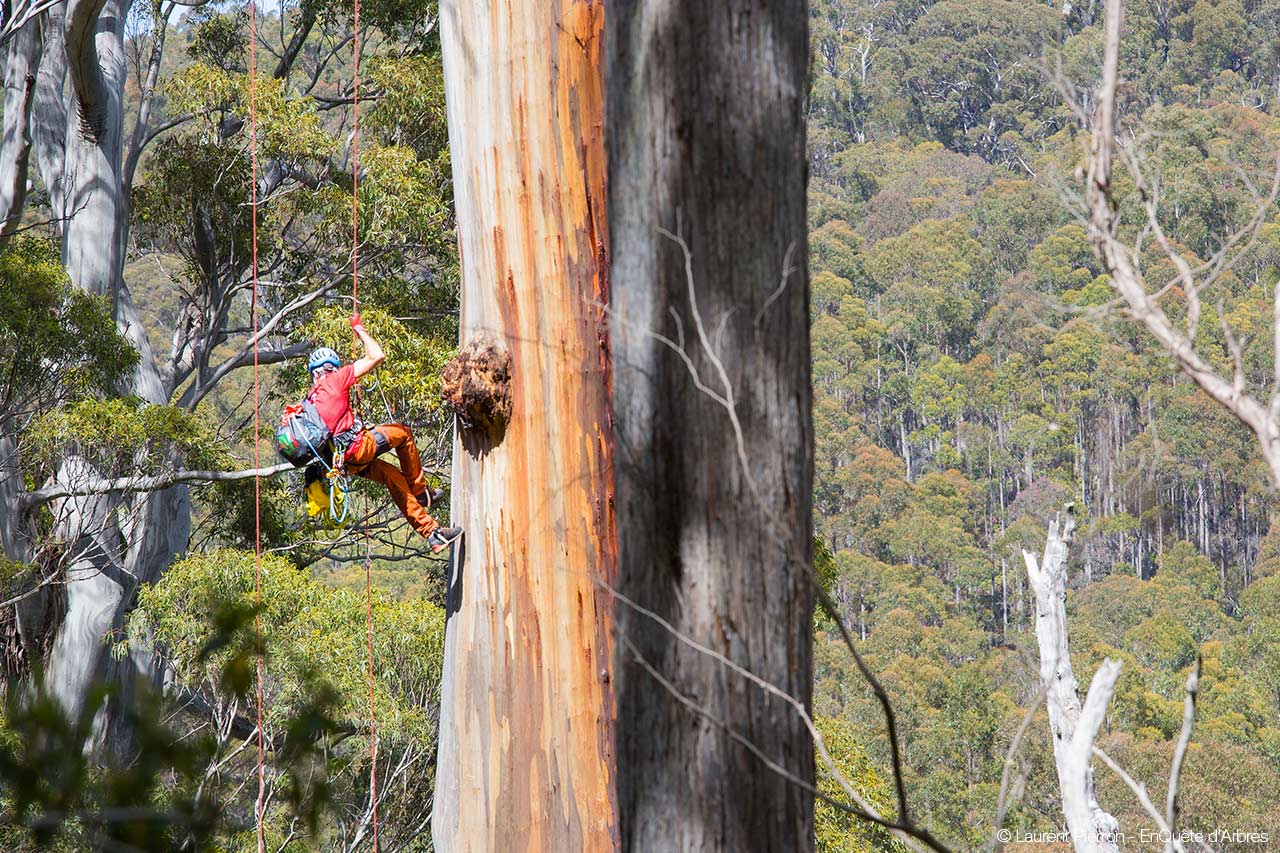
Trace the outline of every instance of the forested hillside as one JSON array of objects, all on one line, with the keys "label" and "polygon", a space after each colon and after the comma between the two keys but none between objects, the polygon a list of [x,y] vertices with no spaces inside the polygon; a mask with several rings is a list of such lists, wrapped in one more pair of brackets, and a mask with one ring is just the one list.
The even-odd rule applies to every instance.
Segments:
[{"label": "forested hillside", "polygon": [[[818,537],[828,552],[825,581],[895,700],[916,804],[942,838],[966,850],[989,840],[1006,748],[1039,688],[1033,608],[1020,548],[1043,549],[1046,522],[1070,500],[1082,521],[1071,556],[1070,631],[1084,681],[1104,655],[1125,661],[1104,747],[1159,796],[1182,716],[1182,684],[1198,653],[1204,662],[1197,735],[1184,783],[1187,827],[1280,828],[1280,808],[1269,794],[1280,784],[1280,531],[1266,470],[1246,429],[1174,370],[1167,356],[1125,317],[1087,239],[1079,198],[1091,100],[1101,69],[1101,3],[814,1],[809,142]],[[1123,136],[1143,156],[1168,238],[1195,264],[1212,258],[1270,184],[1280,137],[1280,3],[1228,0],[1126,3],[1121,100]],[[1229,365],[1229,342],[1240,341],[1247,381],[1270,387],[1272,287],[1280,270],[1280,221],[1273,213],[1256,238],[1215,283],[1194,331]],[[880,716],[829,623],[819,621],[814,709],[825,718],[851,720],[877,767],[888,766]],[[1030,779],[1006,826],[1052,829],[1060,822],[1043,710],[1019,755]],[[1124,826],[1137,826],[1141,812],[1130,791],[1100,768],[1101,797]],[[819,842],[829,850],[866,849],[870,835],[854,841],[820,820]],[[1152,256],[1148,281],[1175,279],[1170,262]],[[1165,309],[1187,315],[1174,281]]]}]

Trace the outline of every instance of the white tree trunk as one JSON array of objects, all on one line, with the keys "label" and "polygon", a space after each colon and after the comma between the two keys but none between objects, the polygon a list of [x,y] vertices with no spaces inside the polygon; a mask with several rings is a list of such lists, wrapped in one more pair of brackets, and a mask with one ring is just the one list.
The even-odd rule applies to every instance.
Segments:
[{"label": "white tree trunk", "polygon": [[1120,662],[1108,660],[1097,670],[1083,710],[1070,656],[1066,608],[1067,550],[1075,524],[1072,505],[1066,506],[1065,521],[1056,519],[1050,523],[1044,557],[1038,564],[1034,553],[1022,552],[1036,600],[1036,633],[1040,656],[1040,676],[1045,692],[1055,761],[1067,824],[1075,850],[1109,853],[1119,850],[1115,837],[1119,823],[1096,802],[1091,762],[1094,739],[1103,721],[1120,671]]},{"label": "white tree trunk", "polygon": [[100,6],[92,0],[71,0],[65,22],[71,100],[66,115],[64,167],[68,189],[66,206],[70,215],[63,232],[63,262],[73,282],[88,293],[115,296],[123,264],[118,239],[122,205],[120,189],[123,130],[123,89],[126,73],[122,39],[126,0],[108,0]]},{"label": "white tree trunk", "polygon": [[[72,0],[66,7],[53,7],[41,20],[45,44],[35,85],[31,131],[39,174],[48,191],[62,239],[63,261],[73,284],[85,291],[109,297],[119,329],[140,353],[139,365],[125,389],[148,403],[166,403],[169,394],[122,276],[127,209],[121,190],[124,88],[126,72],[122,37],[127,0]],[[75,555],[66,571],[66,614],[54,637],[48,661],[49,686],[69,712],[79,715],[94,684],[106,680],[118,687],[110,705],[94,722],[95,743],[128,734],[112,711],[127,702],[136,678],[156,679],[149,649],[138,648],[117,659],[106,652],[113,639],[122,635],[124,619],[138,584],[156,580],[163,568],[185,549],[190,525],[190,506],[185,485],[152,494],[67,499],[57,502],[58,534]],[[85,460],[69,459],[58,471],[58,483],[70,486],[75,480],[102,479]],[[43,626],[27,625],[33,634]]]},{"label": "white tree trunk", "polygon": [[0,141],[0,249],[6,244],[20,224],[27,189],[29,160],[32,146],[31,117],[35,102],[36,78],[41,46],[39,22],[33,19],[23,26],[12,38],[7,47],[3,115],[3,137]]},{"label": "white tree trunk", "polygon": [[[432,837],[441,851],[546,850],[606,850],[616,846],[613,745],[614,704],[610,679],[615,542],[612,497],[613,440],[608,402],[610,360],[604,319],[608,285],[601,52],[603,3],[577,0],[507,3],[494,0],[446,0],[440,4],[448,117],[462,272],[461,332],[464,344],[477,335],[491,344],[490,367],[509,354],[509,418],[491,429],[460,427],[453,463],[453,521],[465,526],[450,584]],[[489,384],[494,400],[505,390]]]},{"label": "white tree trunk", "polygon": [[65,3],[61,3],[47,10],[39,19],[43,35],[43,51],[37,76],[36,102],[32,119],[33,144],[38,174],[48,194],[55,227],[61,235],[67,214],[64,166],[67,107],[64,94],[67,67],[64,28]]}]

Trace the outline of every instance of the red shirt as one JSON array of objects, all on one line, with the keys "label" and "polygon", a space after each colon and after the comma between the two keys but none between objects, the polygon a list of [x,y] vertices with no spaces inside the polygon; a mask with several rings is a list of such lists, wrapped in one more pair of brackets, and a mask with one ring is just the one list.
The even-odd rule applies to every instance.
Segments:
[{"label": "red shirt", "polygon": [[350,400],[350,389],[357,381],[351,364],[324,375],[313,386],[310,397],[321,417],[335,436],[351,429],[354,424],[354,415]]}]

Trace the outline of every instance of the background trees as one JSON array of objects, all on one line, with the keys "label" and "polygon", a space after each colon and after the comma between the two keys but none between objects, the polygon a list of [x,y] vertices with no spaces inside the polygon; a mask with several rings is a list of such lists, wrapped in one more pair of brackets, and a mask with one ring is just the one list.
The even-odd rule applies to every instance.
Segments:
[{"label": "background trees", "polygon": [[[1029,594],[1016,552],[1042,538],[1044,521],[1071,498],[1080,512],[1068,601],[1078,672],[1086,681],[1106,655],[1124,660],[1106,749],[1151,771],[1147,782],[1163,781],[1180,721],[1184,673],[1198,651],[1205,659],[1195,761],[1235,750],[1243,766],[1277,770],[1271,723],[1252,715],[1267,664],[1243,652],[1246,637],[1265,630],[1248,603],[1271,568],[1269,475],[1246,430],[1171,366],[1161,350],[1111,310],[1114,292],[1070,197],[1101,67],[1101,4],[1073,4],[1066,15],[1020,6],[869,3],[814,5],[815,59],[810,135],[817,530],[835,554],[829,587],[850,626],[860,632],[899,709],[912,782],[941,837],[960,846],[986,844],[999,774],[983,761],[999,761],[1035,692]],[[1234,46],[1216,40],[1216,27],[1236,14],[1267,21],[1266,4],[1131,4],[1122,45],[1121,121],[1126,129],[1145,128],[1134,146],[1169,242],[1194,268],[1217,257],[1224,237],[1249,224],[1274,172],[1275,72],[1260,29],[1241,23]],[[1249,387],[1271,387],[1275,209],[1269,208],[1237,260],[1217,277],[1193,325],[1204,359],[1230,379],[1234,338]],[[814,706],[822,714],[851,716],[874,762],[888,760],[873,703],[839,653],[834,632],[818,621]],[[1058,809],[1046,743],[1029,739],[1020,751],[1026,791],[1005,825],[1050,827]],[[1208,825],[1192,803],[1208,806],[1222,780],[1197,764],[1185,774],[1187,828]],[[1131,245],[1146,219],[1129,175],[1116,173],[1120,230]],[[1126,828],[1145,821],[1128,792],[1100,770],[1100,798]],[[1154,291],[1178,276],[1155,238],[1145,241],[1141,266]],[[964,751],[948,734],[982,717],[996,732],[988,753]],[[970,672],[981,679],[965,705],[975,720],[962,724],[947,711]],[[1190,308],[1176,280],[1162,302],[1179,328],[1186,328]],[[963,22],[1000,20],[999,45]],[[873,61],[863,83],[859,51],[867,44]]]},{"label": "background trees", "polygon": [[[215,2],[196,6],[71,3],[7,9],[6,77],[33,87],[8,93],[23,110],[6,109],[6,187],[3,247],[6,370],[0,414],[0,512],[6,571],[2,625],[7,693],[13,699],[42,684],[71,723],[64,750],[89,734],[100,748],[76,774],[172,738],[198,747],[129,785],[103,784],[73,805],[21,799],[6,784],[2,800],[19,837],[34,827],[73,846],[135,835],[94,818],[130,790],[147,821],[171,820],[172,834],[151,836],[156,846],[252,835],[253,811],[239,783],[256,763],[242,667],[253,638],[244,636],[244,551],[254,532],[252,482],[232,473],[247,466],[255,440],[248,373],[255,337],[264,367],[264,423],[307,382],[296,359],[316,344],[351,347],[341,295],[352,286],[352,9],[341,4],[287,4],[270,14]],[[369,326],[398,364],[365,392],[363,409],[375,421],[394,411],[417,428],[434,469],[447,454],[437,375],[455,347],[455,255],[435,5],[371,4],[363,10],[360,184],[360,289]],[[267,669],[269,698],[300,691],[318,699],[314,707],[281,702],[268,718],[269,838],[353,850],[369,838],[369,719],[359,657],[339,669],[315,656],[321,645],[344,657],[359,650],[364,610],[356,598],[326,588],[346,585],[366,546],[355,528],[331,531],[297,517],[297,483],[266,483],[263,541],[279,598],[305,603],[284,619],[309,645],[276,644],[279,656]],[[376,608],[384,623],[422,641],[414,650],[379,650],[386,684],[382,772],[402,785],[383,788],[387,843],[418,844],[433,762],[440,610],[420,603]],[[368,524],[379,586],[415,598],[442,590],[413,537],[359,487],[349,498],[353,518]],[[250,325],[248,58],[257,57],[261,333]],[[186,804],[219,804],[184,812],[163,794],[176,784]],[[153,707],[173,716],[159,729],[138,710]],[[30,719],[17,707],[5,717],[15,733]],[[259,14],[256,44],[245,38],[249,13]],[[189,551],[171,586],[164,582],[169,565]],[[208,655],[231,644],[230,670]],[[52,789],[78,790],[71,776],[57,776]],[[295,771],[327,790],[303,791]]]}]

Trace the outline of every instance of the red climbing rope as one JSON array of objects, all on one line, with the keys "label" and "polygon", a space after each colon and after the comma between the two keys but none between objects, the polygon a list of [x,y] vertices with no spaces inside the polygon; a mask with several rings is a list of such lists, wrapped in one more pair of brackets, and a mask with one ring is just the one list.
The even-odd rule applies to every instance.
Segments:
[{"label": "red climbing rope", "polygon": [[[251,1],[249,7],[249,79],[251,235],[252,298],[254,426],[253,439],[255,472],[261,471],[260,434],[260,396],[258,331],[259,327],[258,304],[259,272],[257,227],[258,223],[257,174],[256,55],[256,5]],[[263,709],[263,656],[261,618],[262,599],[261,473],[255,473],[255,586],[256,592],[255,633],[257,657],[256,662],[256,705],[258,790],[256,804],[257,844],[258,853],[265,853],[264,811],[265,792]]]},{"label": "red climbing rope", "polygon": [[[380,849],[379,840],[377,786],[377,762],[378,740],[374,689],[374,626],[372,606],[372,585],[371,576],[372,562],[371,539],[368,527],[368,498],[364,502],[365,521],[363,522],[365,546],[367,662],[370,727],[370,797],[371,819],[374,853]],[[358,315],[358,273],[359,217],[358,193],[359,167],[360,40],[360,1],[354,0],[353,13],[353,110],[352,177],[352,293],[353,315]],[[353,357],[356,343],[353,339]]]},{"label": "red climbing rope", "polygon": [[[249,102],[251,187],[252,300],[254,416],[254,461],[256,469],[261,470],[260,444],[257,440],[260,431],[259,330],[258,301],[259,284],[257,170],[256,61],[254,47],[256,43],[256,8],[251,0],[249,8]],[[262,592],[261,477],[255,473],[255,579],[257,612],[255,620],[255,633],[257,646],[256,683],[258,772],[258,791],[256,811],[258,853],[265,853],[264,809],[265,801],[265,746],[263,726],[263,658],[261,622]],[[370,718],[371,787],[370,802],[374,853],[380,849],[377,802],[377,734],[374,686],[374,632],[371,571],[372,567],[371,538],[366,521],[364,528],[365,550],[368,694]],[[353,79],[352,282],[353,314],[358,314],[358,271],[359,215],[358,204],[360,11],[359,0],[354,0],[353,37]],[[367,518],[368,502],[366,497],[365,512]],[[353,340],[353,353],[358,340]]]}]

